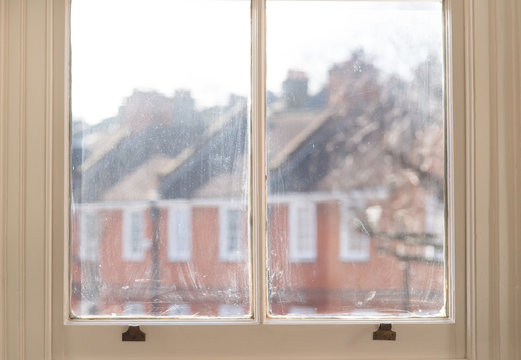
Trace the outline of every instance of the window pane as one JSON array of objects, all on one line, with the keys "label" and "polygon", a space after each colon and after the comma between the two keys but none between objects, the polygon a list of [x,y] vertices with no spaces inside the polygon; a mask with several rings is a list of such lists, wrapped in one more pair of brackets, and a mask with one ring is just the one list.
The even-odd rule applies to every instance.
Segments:
[{"label": "window pane", "polygon": [[269,312],[271,316],[324,317],[331,316],[361,317],[378,316],[446,316],[445,235],[445,159],[443,81],[443,27],[441,2],[345,1],[299,1],[267,0],[267,82],[268,232],[268,260]]},{"label": "window pane", "polygon": [[[244,0],[73,0],[71,19],[72,64],[71,223],[71,317],[249,317],[251,279],[247,220],[249,191],[249,166],[250,48],[250,2]],[[228,216],[221,218],[222,208],[231,209]],[[225,249],[228,256],[221,259],[220,249]],[[219,235],[224,228],[225,238]]]}]

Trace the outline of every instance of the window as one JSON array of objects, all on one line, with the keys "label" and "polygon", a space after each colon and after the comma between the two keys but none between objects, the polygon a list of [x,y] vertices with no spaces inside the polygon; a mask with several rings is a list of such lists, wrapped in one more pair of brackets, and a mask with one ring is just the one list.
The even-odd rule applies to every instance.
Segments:
[{"label": "window", "polygon": [[[449,252],[450,240],[443,235],[442,244],[423,230],[425,198],[433,195],[442,203],[436,214],[444,219],[446,199],[452,196],[445,187],[446,169],[445,105],[442,4],[438,2],[410,3],[333,1],[273,1],[267,0],[266,73],[267,106],[266,127],[267,173],[267,202],[273,206],[268,219],[268,313],[272,318],[284,318],[292,306],[316,306],[317,312],[313,317],[325,319],[346,318],[371,318],[376,308],[381,317],[407,319],[429,317],[450,318],[452,292],[443,258]],[[432,250],[435,245],[444,256],[435,258]],[[281,199],[290,199],[288,215]],[[411,32],[411,28],[422,28],[421,36]],[[445,233],[442,222],[439,234]]]},{"label": "window", "polygon": [[[294,319],[300,316],[326,323],[319,331],[325,331],[336,345],[336,351],[342,346],[332,331],[331,323],[341,324],[344,338],[362,338],[361,333],[370,333],[374,325],[353,325],[348,318],[369,318],[383,308],[373,302],[383,291],[366,288],[352,292],[345,284],[355,279],[365,262],[358,261],[340,262],[342,209],[339,205],[350,191],[361,184],[353,184],[356,173],[352,170],[361,164],[363,157],[359,155],[370,150],[375,143],[372,130],[378,124],[367,120],[376,118],[384,109],[371,106],[362,106],[363,101],[353,102],[359,105],[342,109],[351,113],[350,119],[338,118],[339,114],[322,112],[329,102],[364,94],[368,98],[376,97],[380,100],[387,96],[385,105],[392,108],[393,101],[402,101],[402,95],[413,91],[391,74],[377,74],[369,52],[368,56],[349,47],[341,57],[333,57],[322,73],[322,83],[310,73],[298,68],[298,62],[293,69],[286,66],[272,94],[266,93],[267,101],[275,107],[268,107],[268,121],[260,117],[263,94],[256,94],[254,99],[236,98],[203,106],[201,96],[194,90],[179,91],[173,86],[167,90],[159,90],[154,94],[146,85],[128,91],[120,111],[112,115],[122,115],[117,121],[109,121],[103,125],[111,128],[126,116],[137,124],[133,130],[114,131],[114,139],[123,139],[127,136],[138,136],[145,124],[152,124],[150,130],[162,135],[175,119],[188,119],[201,128],[192,132],[205,135],[204,141],[188,141],[181,149],[171,149],[158,143],[146,146],[144,151],[134,151],[129,172],[124,174],[114,183],[108,183],[98,198],[93,190],[93,199],[114,207],[122,206],[121,202],[145,201],[143,227],[147,240],[142,248],[145,255],[142,268],[130,267],[131,282],[124,280],[120,287],[131,286],[134,280],[149,282],[142,288],[152,295],[156,284],[155,267],[159,264],[159,274],[165,281],[157,287],[163,291],[167,285],[180,297],[190,291],[182,286],[193,285],[199,288],[206,299],[213,298],[216,302],[206,306],[202,304],[193,305],[200,298],[194,297],[175,302],[173,297],[161,299],[166,304],[161,313],[165,314],[168,307],[178,303],[190,303],[190,311],[203,322],[208,317],[233,318],[231,322],[243,320],[249,321],[284,322],[284,314],[292,313]],[[192,251],[189,261],[174,262],[169,260],[170,237],[168,208],[172,199],[189,202],[192,206]],[[392,235],[399,234],[401,229],[391,229],[393,214],[385,207],[390,204],[404,202],[408,193],[404,186],[400,192],[401,198],[389,196],[384,204],[375,201],[364,208],[356,211],[356,217],[366,226],[372,221],[388,227],[387,232]],[[366,82],[362,90],[357,88],[355,93],[349,93],[349,89],[340,88],[339,99],[328,99],[322,85],[328,81],[329,67],[339,66],[332,74],[340,78],[353,74]],[[266,182],[262,168],[262,148],[268,148],[266,163],[268,175],[267,203],[276,203],[276,211],[270,211],[270,217],[280,215],[278,223],[270,223],[268,228],[278,232],[273,235],[268,234],[267,247],[261,247],[265,238],[262,189]],[[346,140],[341,138],[345,133],[343,128],[335,130],[335,121],[343,126],[352,121],[358,131],[352,136],[364,139],[356,148],[356,157],[348,157],[353,153]],[[411,216],[412,209],[406,205],[407,210],[396,216],[403,229],[422,231],[423,220],[418,222],[417,216]],[[394,188],[415,183],[418,174],[404,171],[392,178],[385,178],[385,185]],[[299,356],[311,349],[307,344],[295,343],[294,331],[316,332],[316,327],[305,328],[288,329],[292,351]],[[282,138],[286,131],[268,133],[267,145],[260,146],[257,137],[264,125],[268,131],[287,125],[296,131],[291,138]],[[375,82],[379,78],[405,86],[399,96],[393,97],[391,92],[382,92]],[[445,336],[437,333],[456,332],[456,328],[442,319],[440,327],[428,327],[441,341],[440,348],[446,349]],[[251,332],[240,327],[233,329],[223,328],[222,333],[216,334],[219,339],[226,335],[227,346],[236,339],[243,340],[237,334]],[[91,169],[91,179],[97,179],[102,170],[122,163],[116,158],[113,163],[85,166],[80,169]],[[351,357],[362,356],[367,346],[361,341],[348,350]],[[411,322],[402,326],[410,333],[417,329],[413,316],[421,317],[413,310],[404,314],[404,318],[410,316]],[[280,254],[283,267],[277,268],[273,262],[263,269],[260,257],[265,250],[267,261],[273,261]],[[391,145],[413,141],[416,133],[407,138],[388,138],[389,152],[396,150]],[[327,308],[314,304],[312,296],[326,294],[326,299],[333,307]],[[277,19],[277,5],[275,1],[267,3],[269,19]],[[155,108],[164,109],[165,123],[161,114],[139,112],[151,104]],[[375,204],[381,207],[381,215],[368,216],[365,210]],[[272,331],[280,331],[276,324],[272,329],[261,325],[257,331],[264,337]],[[153,333],[157,331],[168,333],[179,331],[183,334],[189,334],[191,330],[174,330],[167,326],[160,330],[154,327]],[[462,355],[459,348],[440,351],[446,357]],[[343,162],[327,158],[327,154],[335,153],[339,148],[342,152]],[[344,286],[323,291],[323,285],[338,280]],[[409,114],[423,115],[416,104],[408,104]],[[384,251],[396,249],[379,247],[370,257],[383,257]],[[220,311],[218,303],[235,306],[236,311]],[[393,274],[400,268],[397,260],[386,257],[385,262],[395,266]],[[254,75],[254,87],[271,88],[257,82],[265,75]],[[153,248],[160,249],[159,262],[148,261],[153,256]],[[143,174],[148,174],[153,181],[148,185],[141,186]],[[413,341],[409,336],[402,335],[405,340],[399,345],[401,350]],[[366,174],[364,178],[371,187],[379,186],[370,182],[379,177]],[[402,129],[402,123],[389,120],[385,125]],[[230,155],[227,151],[230,144],[239,149],[238,154]],[[279,5],[289,7],[300,6],[300,2],[291,1]],[[170,116],[169,110],[179,105],[179,116]],[[273,35],[268,35],[268,51],[272,54]],[[180,353],[189,356],[184,344],[178,344]],[[240,124],[242,120],[249,125],[233,129],[232,123]],[[214,291],[208,287],[213,282],[223,286]],[[393,284],[402,284],[402,278],[393,275]],[[386,161],[385,157],[374,156],[371,162]],[[206,268],[204,262],[196,264],[194,259],[199,256],[208,263]],[[248,119],[249,109],[250,102],[255,119]],[[152,319],[144,319],[143,324],[153,327]],[[294,260],[294,244],[299,254],[300,260]],[[240,261],[230,254],[237,253],[237,249],[241,250]],[[316,314],[305,316],[309,308],[316,309]],[[124,143],[111,144],[112,149],[119,149]],[[132,198],[139,187],[141,199]],[[276,136],[280,148],[269,141]],[[347,270],[337,272],[335,266],[345,266]],[[374,344],[368,352],[372,357],[376,352]],[[428,66],[439,69],[440,65],[432,61]],[[367,116],[365,110],[374,110],[373,117]],[[337,172],[329,166],[334,163],[339,166]],[[264,47],[256,43],[254,53]],[[297,233],[303,241],[299,243],[294,240]],[[157,213],[150,204],[157,201]],[[309,270],[309,279],[300,275]],[[251,155],[245,150],[251,147],[255,150]],[[166,280],[180,281],[172,286]],[[350,308],[342,303],[348,297]],[[201,239],[212,239],[205,246]],[[251,134],[252,144],[239,139],[249,139]],[[255,186],[250,194],[250,179]],[[208,169],[197,173],[191,172],[201,168]],[[204,327],[199,332],[204,335],[208,328]],[[275,28],[275,20],[268,20],[274,22],[267,29]],[[360,302],[366,306],[361,309],[352,307],[360,306]],[[397,295],[402,296],[396,289],[390,289]],[[405,162],[420,160],[405,158]],[[425,193],[410,201],[423,198]],[[227,51],[213,51],[217,55]],[[104,159],[101,155],[90,159]],[[441,16],[441,5],[436,12]],[[249,263],[250,258],[260,263]],[[236,304],[230,299],[241,299]],[[109,329],[102,329],[102,333],[107,334]],[[274,69],[274,63],[270,63],[269,69]],[[240,203],[237,208],[228,205]],[[306,298],[301,302],[304,289]],[[146,305],[142,312],[149,313]],[[248,167],[251,158],[253,169]],[[258,304],[266,299],[268,304]],[[303,226],[291,225],[292,221]],[[336,79],[330,79],[333,87]],[[86,188],[83,194],[91,194]],[[218,277],[218,273],[230,275]],[[158,240],[155,248],[153,238]],[[390,316],[385,312],[381,318]],[[168,79],[177,79],[171,74]],[[256,127],[250,130],[249,123]],[[266,278],[261,277],[266,270]],[[318,347],[324,348],[321,341]],[[235,58],[227,53],[229,59]],[[409,354],[415,352],[411,347]],[[305,90],[306,80],[309,87]],[[406,118],[402,113],[398,117]],[[87,182],[87,176],[81,180]],[[385,239],[379,239],[385,245]],[[160,291],[154,294],[166,294]],[[255,178],[249,179],[251,173]]]},{"label": "window", "polygon": [[[190,305],[192,315],[198,322],[219,317],[218,304],[236,305],[244,311],[237,318],[252,317],[252,281],[248,221],[250,190],[250,138],[251,70],[250,3],[244,0],[236,1],[219,0],[177,1],[153,0],[149,2],[112,0],[108,2],[79,0],[71,3],[71,76],[71,152],[70,157],[71,207],[93,206],[107,209],[104,224],[104,251],[100,256],[101,270],[93,274],[93,281],[86,283],[81,275],[86,266],[71,256],[71,282],[70,302],[79,318],[77,302],[83,295],[93,293],[99,305],[97,317],[109,320],[123,316],[124,303],[130,300],[146,304],[139,318],[169,317],[168,310],[172,304],[182,303]],[[119,249],[118,238],[122,238],[122,260],[113,256]],[[119,16],[115,27],[114,15],[124,9],[125,16]],[[75,218],[71,223],[73,238],[77,224]],[[92,19],[96,19],[97,26],[92,27]]]},{"label": "window", "polygon": [[[443,40],[443,5],[439,2],[267,1],[266,83],[256,80],[264,95],[253,98],[250,89],[251,39],[249,35],[251,4],[247,1],[206,1],[203,14],[194,2],[155,0],[151,3],[110,1],[100,9],[97,3],[81,0],[72,4],[71,159],[71,207],[92,206],[123,209],[123,262],[102,266],[88,283],[77,273],[86,271],[84,264],[71,262],[74,288],[99,293],[100,316],[119,316],[111,309],[139,293],[144,303],[153,303],[142,316],[160,317],[176,298],[196,308],[196,299],[204,295],[205,311],[193,311],[200,317],[218,317],[217,304],[224,303],[243,308],[249,303],[254,318],[252,303],[263,300],[251,290],[260,276],[252,270],[253,261],[263,261],[252,254],[252,226],[265,223],[266,209],[259,213],[259,195],[275,208],[269,214],[266,255],[267,317],[284,317],[290,307],[316,305],[318,318],[349,318],[365,309],[377,309],[386,317],[410,318],[435,315],[447,320],[452,307],[445,256],[449,251],[445,236],[431,237],[424,232],[426,198],[435,197],[442,204],[433,216],[444,217],[447,194]],[[111,256],[120,221],[115,213],[104,221],[104,251],[100,263]],[[262,135],[265,124],[266,179],[249,177],[263,170],[262,146],[251,153],[250,140]],[[113,31],[112,11],[117,14],[122,5],[128,14],[118,19],[118,31]],[[251,118],[252,110],[261,106],[265,95],[267,116]],[[106,55],[100,64],[88,59],[102,48]],[[212,11],[220,11],[231,21],[217,21]],[[88,12],[93,12],[99,26],[93,29]],[[366,211],[369,206],[381,206],[381,214]],[[328,19],[315,28],[308,25],[317,19]],[[151,18],[150,26],[134,26]],[[422,27],[421,35],[406,29]],[[191,210],[173,207],[190,204]],[[377,229],[370,226],[380,216]],[[207,57],[210,48],[217,59]]]},{"label": "window", "polygon": [[367,261],[370,257],[370,239],[368,230],[361,219],[357,215],[355,209],[352,209],[349,203],[341,205],[342,209],[340,227],[340,251],[339,256],[342,261]]},{"label": "window", "polygon": [[174,262],[181,261],[186,261],[190,259],[191,253],[191,237],[192,231],[191,208],[186,206],[181,207],[179,206],[171,206],[168,211],[168,256],[169,260]]},{"label": "window", "polygon": [[219,209],[219,258],[223,261],[239,261],[243,259],[242,250],[244,246],[244,237],[245,233],[244,224],[245,219],[243,217],[244,212],[239,207],[221,206]]},{"label": "window", "polygon": [[96,261],[99,259],[101,228],[97,210],[93,209],[88,210],[84,209],[81,216],[81,229],[80,258],[84,261]]},{"label": "window", "polygon": [[[454,181],[455,197],[449,204],[447,233],[454,233],[455,304],[454,324],[392,324],[398,335],[397,343],[371,342],[370,335],[377,327],[376,320],[370,324],[305,325],[233,326],[157,326],[145,321],[140,323],[147,334],[147,342],[140,344],[120,343],[120,334],[128,320],[107,327],[98,319],[93,326],[63,325],[64,291],[69,285],[65,279],[68,251],[79,258],[80,240],[70,250],[65,239],[70,234],[80,237],[81,221],[74,230],[68,228],[67,204],[70,198],[66,181],[68,125],[69,48],[68,44],[69,2],[64,0],[2,2],[0,14],[0,93],[0,144],[0,184],[3,190],[0,220],[1,239],[0,293],[5,294],[0,301],[0,347],[8,358],[45,356],[51,358],[125,359],[135,357],[151,359],[175,356],[179,358],[250,357],[253,349],[259,358],[465,358],[470,359],[509,358],[519,352],[519,340],[511,325],[519,322],[518,302],[513,295],[520,272],[511,265],[518,263],[518,201],[519,167],[516,162],[519,127],[519,66],[519,27],[521,15],[517,0],[495,1],[444,1],[446,40],[448,135],[453,134],[454,172],[448,176],[449,183]],[[264,2],[253,1],[252,22],[255,29],[252,54],[261,60],[264,49]],[[203,235],[217,236],[217,211],[199,205],[194,212],[194,228],[203,230]],[[104,227],[102,237],[120,243],[122,216],[105,213],[99,216],[103,223],[110,218],[118,223],[116,227]],[[265,77],[261,61],[253,64],[255,87],[263,98],[262,86],[256,81]],[[119,19],[128,13],[126,7],[120,7],[112,18],[113,30],[120,29]],[[381,207],[380,225],[386,227],[391,219],[384,205],[372,205]],[[339,222],[331,217],[327,228],[317,223],[319,233],[326,228],[338,233]],[[322,200],[317,212],[336,205],[337,199]],[[88,18],[98,26],[105,11],[97,10]],[[262,106],[253,105],[254,123],[263,118]],[[330,233],[333,252],[338,260],[338,239]],[[110,251],[114,260],[121,260],[120,244]],[[166,236],[167,217],[163,214],[158,223]],[[92,55],[106,62],[108,48]],[[263,240],[262,228],[254,225],[251,233]],[[199,215],[208,220],[208,227],[201,229]],[[415,232],[424,231],[424,221],[418,221]],[[211,9],[212,14],[223,24],[225,18]],[[191,21],[198,19],[207,8],[203,6]],[[204,57],[214,60],[219,51],[213,51]],[[448,327],[450,335],[437,333],[439,329]],[[364,263],[345,263],[346,267],[359,267]],[[308,27],[313,30],[320,28],[314,20]],[[399,53],[404,60],[412,52],[404,51]],[[422,35],[423,27],[408,31]],[[467,235],[468,248],[459,244]],[[460,342],[467,343],[467,349],[457,349]],[[204,281],[193,272],[195,283]],[[396,20],[396,24],[408,29],[404,22]],[[100,82],[105,86],[114,74]],[[110,205],[116,207],[122,205],[113,199]],[[399,68],[403,61],[395,61],[393,67]],[[155,61],[161,61],[161,56],[150,56]],[[425,213],[419,210],[418,217],[424,219]],[[218,257],[217,247],[209,250]],[[185,268],[189,264],[169,264]],[[285,49],[290,50],[292,42],[287,42]],[[166,248],[167,241],[163,236],[162,245]],[[262,317],[262,307],[255,312]],[[252,213],[260,210],[253,204]],[[238,264],[221,264],[224,268]],[[107,262],[100,268],[107,271]],[[183,33],[189,39],[190,30]],[[457,304],[463,298],[463,308]],[[92,67],[91,76],[97,73]]]},{"label": "window", "polygon": [[143,210],[139,209],[125,209],[123,212],[123,259],[127,261],[143,261],[145,257],[145,238],[144,217]]},{"label": "window", "polygon": [[290,261],[315,261],[317,253],[316,236],[316,209],[314,203],[298,202],[291,202],[289,208],[289,215],[290,219],[289,226],[290,248]]}]

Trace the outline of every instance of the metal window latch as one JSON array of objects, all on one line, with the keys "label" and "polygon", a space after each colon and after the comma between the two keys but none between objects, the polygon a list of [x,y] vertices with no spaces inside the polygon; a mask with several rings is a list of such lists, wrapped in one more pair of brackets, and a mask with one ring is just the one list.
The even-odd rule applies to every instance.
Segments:
[{"label": "metal window latch", "polygon": [[129,326],[127,331],[122,333],[122,341],[146,341],[146,333],[142,332],[139,326]]},{"label": "metal window latch", "polygon": [[382,340],[395,341],[396,339],[396,332],[392,330],[392,324],[388,323],[381,323],[377,331],[373,332],[373,340]]}]

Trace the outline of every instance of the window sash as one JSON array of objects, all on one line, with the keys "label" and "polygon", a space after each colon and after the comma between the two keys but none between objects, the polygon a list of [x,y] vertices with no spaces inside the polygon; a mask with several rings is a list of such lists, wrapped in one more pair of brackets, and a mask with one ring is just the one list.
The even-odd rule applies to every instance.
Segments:
[{"label": "window sash", "polygon": [[[266,185],[265,181],[266,163],[265,138],[266,126],[265,105],[266,89],[265,79],[259,75],[266,72],[265,55],[265,32],[256,34],[255,30],[261,30],[265,25],[265,18],[264,24],[252,25],[252,32],[253,46],[257,45],[258,56],[253,56],[252,85],[253,100],[252,109],[252,162],[260,165],[251,168],[253,174],[251,184],[250,218],[253,223],[257,221],[261,224],[266,224]],[[312,261],[316,258],[316,210],[313,205],[314,217],[304,210],[290,210],[290,222],[297,223],[300,216],[308,217],[315,220],[310,222],[311,226],[299,235],[294,229],[304,230],[304,228],[294,225],[290,225],[290,261]],[[266,249],[264,241],[267,229],[254,226],[253,231],[253,267],[259,275],[254,275],[255,289],[259,295],[266,291],[266,280],[264,262]],[[243,255],[237,251],[231,251],[235,237],[230,233],[230,226],[234,225],[229,220],[230,213],[220,209],[219,214],[220,231],[219,252],[221,261],[241,261]],[[125,220],[124,224],[131,223],[130,231],[125,224],[123,231],[124,247],[123,245],[124,257],[127,261],[143,261],[145,254],[143,240],[140,246],[137,241],[137,237],[144,237],[137,235],[144,232],[144,225],[138,225],[131,221]],[[263,317],[257,321],[270,321],[267,316],[266,304],[260,304],[263,296],[257,295],[253,297],[255,305],[255,318]],[[298,205],[291,205],[290,208],[298,209]],[[343,319],[339,322],[349,322],[349,319]],[[321,321],[329,321],[330,319],[318,320]],[[341,251],[346,249],[345,245]],[[357,259],[362,258],[361,254]]]},{"label": "window sash", "polygon": [[[128,325],[128,321],[77,321],[83,323],[112,326],[95,326],[83,327],[63,326],[61,320],[55,323],[55,332],[66,334],[67,348],[61,340],[56,340],[57,346],[62,349],[65,356],[75,353],[78,358],[103,358],[110,353],[112,359],[123,359],[139,353],[150,358],[164,358],[166,353],[175,353],[181,358],[189,358],[196,355],[203,356],[226,357],[231,348],[237,356],[248,357],[254,347],[260,356],[283,358],[299,356],[311,358],[315,355],[352,358],[372,356],[379,358],[383,354],[393,355],[384,344],[369,341],[370,335],[376,328],[375,321],[322,320],[318,321],[310,320],[303,321],[272,319],[266,317],[265,302],[256,299],[266,299],[264,258],[266,253],[265,242],[265,217],[266,201],[264,192],[266,171],[265,150],[265,124],[260,119],[265,119],[265,82],[265,5],[263,1],[253,0],[252,15],[252,47],[253,57],[252,76],[253,80],[252,129],[255,134],[252,138],[252,160],[262,165],[252,169],[252,184],[250,222],[254,219],[260,220],[251,227],[253,243],[254,298],[256,320],[238,320],[217,322],[221,325],[253,323],[267,323],[265,327],[224,326],[215,327],[216,322],[200,321],[208,326],[194,328],[184,327],[155,326],[159,322],[152,320],[140,321],[149,337],[154,334],[184,340],[159,346],[149,343],[138,349],[114,344],[114,325]],[[464,341],[453,342],[454,337],[446,334],[456,334],[459,339],[465,339],[465,287],[456,288],[459,313],[451,317],[451,322],[443,321],[434,326],[425,326],[425,321],[393,322],[399,332],[400,342],[394,347],[403,358],[421,355],[436,358],[461,358],[466,354]],[[449,33],[454,29],[454,37],[448,44],[448,57],[451,58],[453,50],[462,49],[462,29],[463,9],[461,1],[446,0],[446,14]],[[56,4],[56,59],[67,59],[68,47],[59,42],[67,27],[68,1],[58,0]],[[457,94],[463,91],[463,80],[456,74],[463,74],[463,56],[459,54],[450,71],[447,86]],[[57,222],[63,224],[65,230],[62,236],[56,236],[56,253],[68,252],[66,239],[68,235],[68,216],[63,209],[55,209]],[[54,306],[56,316],[61,318],[62,308],[68,309],[67,297],[62,304],[63,290],[57,285],[54,290],[57,301]],[[56,118],[60,125],[53,128],[57,139],[66,139],[62,129],[67,129],[67,111]],[[461,184],[464,175],[464,157],[458,156],[450,171],[457,170],[455,183]],[[454,268],[459,285],[465,283],[465,266],[460,257]],[[463,122],[448,122],[455,131],[455,139],[464,139]],[[459,196],[450,215],[465,214],[464,199]],[[56,78],[58,93],[67,94],[65,87],[68,81],[59,74]],[[448,231],[464,239],[463,219],[459,219],[459,224]],[[58,172],[65,180],[68,169],[66,163],[67,155],[65,150]],[[207,338],[213,340],[207,347],[194,350],[193,343]],[[449,108],[460,118],[463,113],[463,105],[449,104]],[[464,242],[458,242],[451,254],[465,254]],[[67,268],[68,259],[57,256],[56,268]],[[57,194],[57,203],[67,203],[68,192]],[[67,101],[56,99],[55,108],[66,108]],[[284,345],[273,341],[274,337],[285,336]],[[464,143],[460,142],[456,152],[463,155]],[[174,321],[178,324],[186,324],[195,322]],[[58,61],[58,69],[66,67]],[[453,17],[456,25],[451,28]],[[67,313],[64,322],[69,323]],[[322,324],[319,326],[307,326],[310,324]],[[274,347],[266,348],[267,342]],[[433,344],[431,338],[439,339]],[[456,77],[455,86],[451,80]],[[164,325],[170,321],[160,321]]]}]

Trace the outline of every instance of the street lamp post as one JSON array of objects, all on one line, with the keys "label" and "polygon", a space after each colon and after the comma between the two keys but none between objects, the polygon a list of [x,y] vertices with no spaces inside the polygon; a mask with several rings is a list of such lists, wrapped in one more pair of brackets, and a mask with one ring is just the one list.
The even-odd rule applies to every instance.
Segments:
[{"label": "street lamp post", "polygon": [[153,233],[152,238],[151,254],[152,260],[152,281],[151,285],[152,295],[152,304],[153,308],[152,311],[154,316],[160,315],[160,303],[159,294],[160,276],[159,237],[159,226],[160,210],[155,201],[152,201],[150,205],[150,215],[152,223],[152,229]]}]

